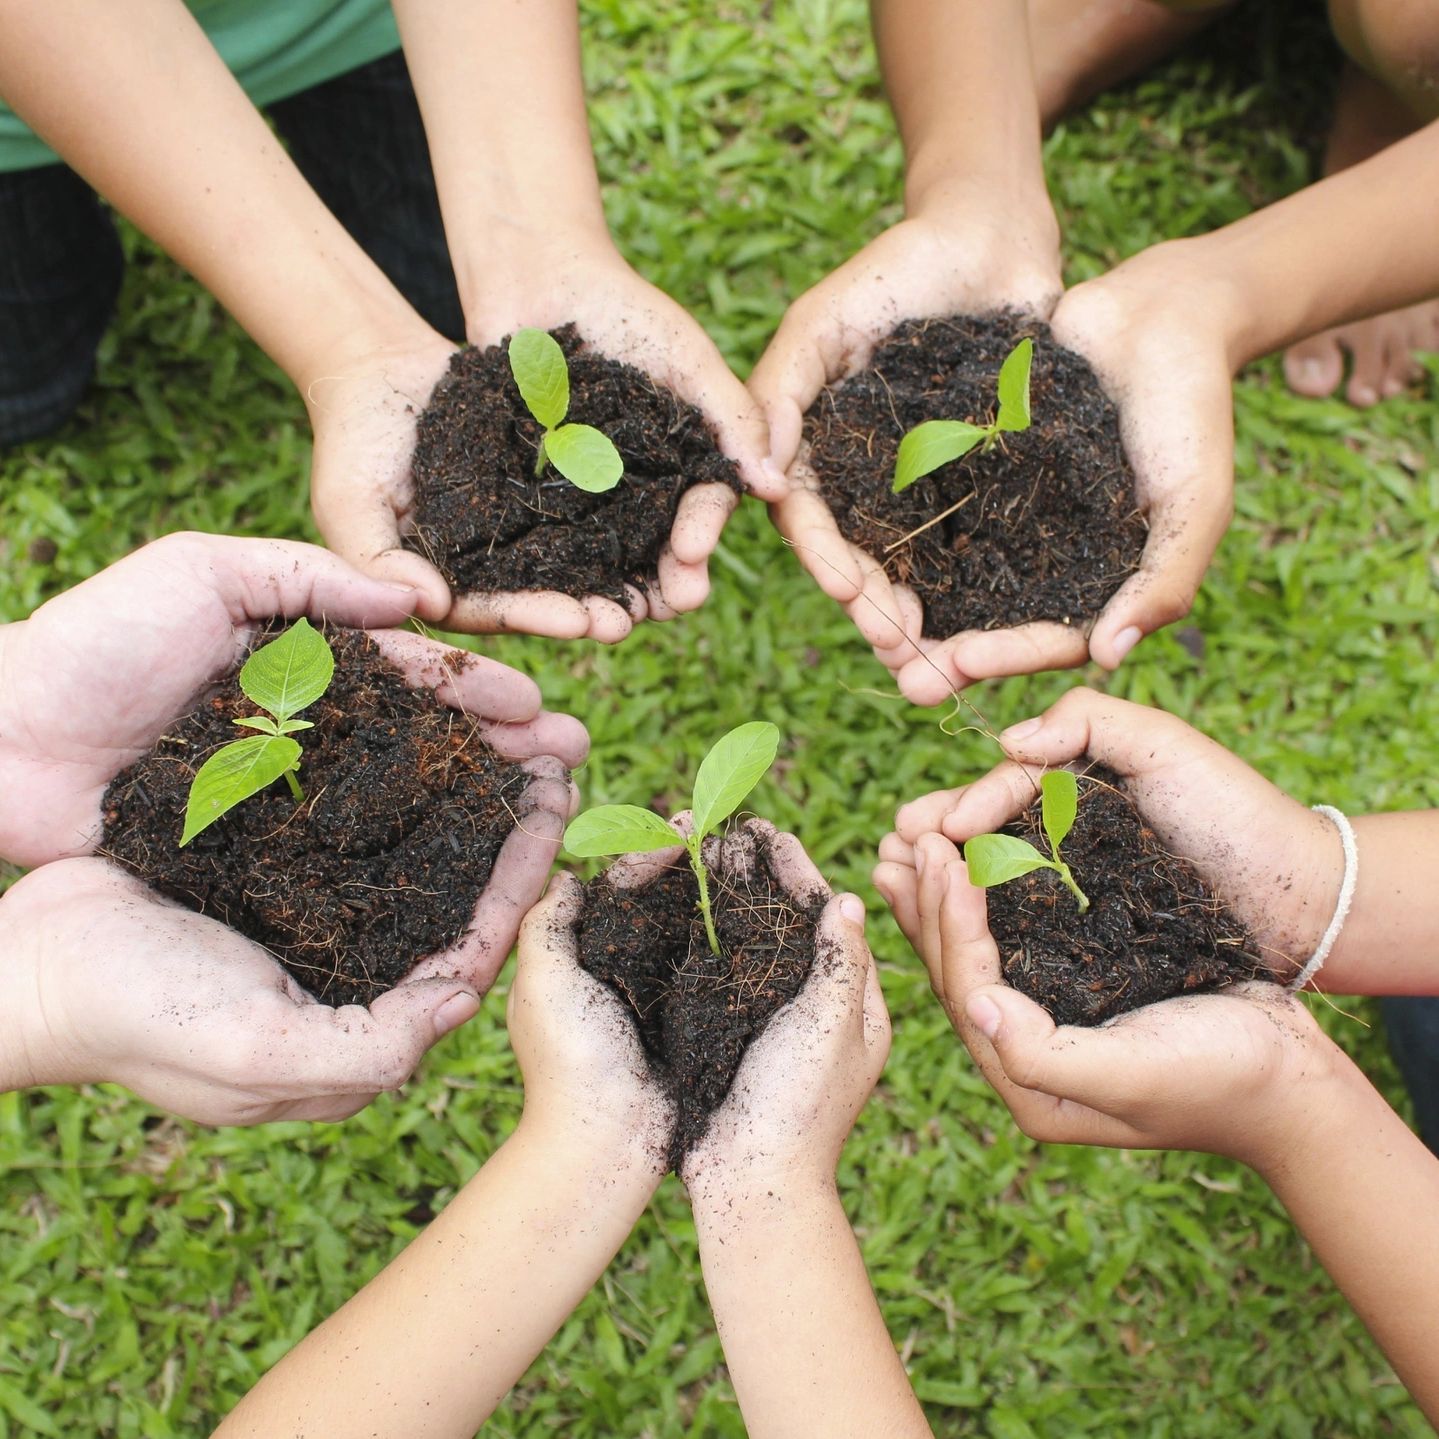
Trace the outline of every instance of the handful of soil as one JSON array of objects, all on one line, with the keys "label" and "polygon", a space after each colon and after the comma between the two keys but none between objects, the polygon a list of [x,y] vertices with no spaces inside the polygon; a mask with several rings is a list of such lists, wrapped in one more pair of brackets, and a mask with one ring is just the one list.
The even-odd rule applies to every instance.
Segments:
[{"label": "handful of soil", "polygon": [[653,882],[638,888],[618,888],[603,874],[587,884],[579,928],[580,964],[615,991],[633,1016],[651,1066],[677,1105],[668,1161],[675,1168],[703,1137],[712,1113],[725,1100],[748,1046],[761,1034],[777,1010],[797,996],[815,961],[815,926],[827,898],[822,892],[797,905],[780,887],[769,867],[767,841],[760,841],[750,873],[742,879],[710,871],[713,912],[722,955],[714,956],[707,943],[693,871],[683,857]]},{"label": "handful of soil", "polygon": [[[1180,994],[1218,990],[1247,979],[1275,980],[1250,932],[1224,908],[1190,862],[1165,852],[1114,774],[1097,766],[1080,775],[1077,819],[1060,850],[1092,907],[1081,917],[1075,899],[1052,870],[1041,870],[987,890],[989,926],[999,949],[1004,981],[1044,1007],[1058,1024],[1095,1025],[1113,1016]],[[1039,799],[1001,832],[1025,839],[1048,857]]]},{"label": "handful of soil", "polygon": [[[1121,444],[1117,414],[1086,359],[1054,343],[1047,324],[1014,314],[906,322],[876,348],[866,369],[823,392],[806,416],[804,433],[822,493],[846,539],[880,561],[891,580],[910,586],[924,606],[923,636],[944,639],[965,630],[1007,627],[1040,619],[1081,626],[1094,618],[1140,562],[1147,530],[1135,506],[1135,481]],[[892,486],[899,444],[908,431],[926,420],[991,421],[1001,364],[1024,336],[1035,340],[1031,380],[1032,425],[987,452],[976,449],[893,494]]]},{"label": "handful of soil", "polygon": [[[152,750],[117,776],[105,792],[102,851],[163,894],[230,927],[269,950],[304,988],[327,1005],[366,1004],[401,981],[419,959],[448,948],[464,935],[504,840],[524,815],[523,796],[533,776],[495,753],[463,715],[439,702],[431,691],[411,688],[362,631],[330,631],[336,669],[327,693],[303,712],[315,727],[302,733],[301,778],[307,798],[298,806],[285,785],[276,783],[235,807],[181,850],[178,843],[193,774],[214,749],[244,734],[232,721],[257,709],[232,678],[170,729]],[[255,638],[257,648],[284,629],[278,624]]]},{"label": "handful of soil", "polygon": [[435,563],[456,593],[543,590],[579,597],[594,595],[626,604],[626,585],[641,588],[656,581],[659,556],[672,531],[680,497],[695,484],[717,482],[741,493],[737,468],[720,452],[701,412],[632,366],[606,358],[585,346],[573,324],[553,332],[568,362],[571,398],[567,422],[591,424],[611,439],[624,461],[624,476],[615,488],[597,495],[574,486],[551,465],[538,478],[533,471],[543,430],[527,410],[512,374],[506,345],[458,350],[419,420],[414,460],[415,532],[405,543]]}]

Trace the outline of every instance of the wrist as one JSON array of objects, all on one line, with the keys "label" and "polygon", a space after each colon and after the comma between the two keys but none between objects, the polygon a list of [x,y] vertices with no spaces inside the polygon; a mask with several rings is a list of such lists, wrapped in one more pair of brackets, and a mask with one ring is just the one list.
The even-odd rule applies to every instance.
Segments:
[{"label": "wrist", "polygon": [[740,1228],[746,1232],[785,1227],[819,1208],[838,1203],[838,1191],[833,1167],[811,1164],[777,1167],[750,1165],[728,1165],[700,1154],[690,1159],[684,1178],[697,1228],[702,1235],[722,1235]]},{"label": "wrist", "polygon": [[538,1109],[527,1101],[512,1140],[534,1159],[585,1190],[588,1204],[597,1198],[637,1213],[648,1203],[667,1171],[667,1127],[657,1116],[651,1125],[613,1124],[602,1118],[567,1116]]},{"label": "wrist", "polygon": [[274,356],[302,395],[314,420],[316,408],[324,409],[335,382],[341,382],[390,355],[410,354],[431,346],[455,347],[417,314],[397,291],[367,293],[355,289],[345,293],[343,305],[311,308],[295,326],[297,338],[291,353]]},{"label": "wrist", "polygon": [[1279,1190],[1290,1175],[1304,1172],[1336,1142],[1357,1109],[1366,1107],[1366,1098],[1378,1099],[1376,1092],[1336,1043],[1311,1023],[1303,1041],[1303,1053],[1274,1070],[1271,1084],[1253,1096],[1257,1106],[1250,1122],[1230,1123],[1234,1140],[1226,1149],[1226,1155],[1253,1169],[1273,1189]]},{"label": "wrist", "polygon": [[598,206],[558,218],[550,211],[520,214],[513,212],[488,217],[485,225],[474,228],[451,250],[461,302],[471,336],[484,329],[487,316],[502,312],[545,314],[555,298],[573,293],[575,272],[627,266],[612,239],[602,211]]}]

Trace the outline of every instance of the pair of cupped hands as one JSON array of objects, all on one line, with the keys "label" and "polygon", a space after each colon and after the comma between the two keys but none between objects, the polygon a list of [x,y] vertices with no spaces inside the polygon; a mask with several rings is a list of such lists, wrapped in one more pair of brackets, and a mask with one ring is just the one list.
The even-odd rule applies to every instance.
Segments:
[{"label": "pair of cupped hands", "polygon": [[[34,869],[2,896],[7,944],[0,987],[13,1030],[4,1037],[13,1084],[118,1081],[170,1112],[215,1124],[346,1117],[405,1081],[432,1043],[475,1014],[526,918],[510,1012],[530,1104],[584,1123],[624,1115],[634,1137],[666,1129],[665,1108],[620,1002],[577,965],[575,882],[562,876],[537,903],[577,798],[565,771],[583,762],[589,739],[577,719],[544,711],[532,680],[488,659],[453,665],[448,645],[393,628],[414,613],[420,597],[410,586],[366,577],[329,552],[296,543],[179,534],[153,543],[0,632],[0,856]],[[265,952],[224,925],[169,903],[96,854],[105,787],[243,656],[258,623],[302,615],[367,629],[409,678],[475,718],[487,740],[533,776],[468,932],[368,1009],[318,1005]],[[1314,948],[1333,911],[1344,863],[1334,830],[1219,746],[1167,714],[1076,689],[1049,711],[1000,737],[1009,759],[981,781],[906,804],[881,848],[874,881],[929,970],[936,994],[981,1067],[1029,1133],[1053,1140],[1216,1149],[1243,1158],[1282,1122],[1293,1076],[1327,1062],[1328,1048],[1304,1008],[1278,986],[1258,985],[1151,1006],[1096,1031],[1058,1030],[1042,1010],[1003,985],[982,891],[968,885],[958,845],[1005,823],[1032,801],[1043,768],[1092,759],[1119,773],[1165,847],[1194,861],[1288,977]],[[889,1026],[855,895],[831,897],[821,921],[815,976],[749,1053],[710,1146],[748,1147],[746,1164],[830,1164],[885,1061]],[[828,889],[796,840],[754,820],[708,852],[722,872],[752,866],[762,840],[774,875],[800,903]],[[620,861],[615,881],[641,885],[678,852]]]},{"label": "pair of cupped hands", "polygon": [[[1101,278],[1062,293],[1057,245],[1022,244],[988,197],[957,184],[943,189],[792,304],[746,387],[690,314],[632,270],[605,236],[566,239],[532,260],[524,286],[501,286],[466,323],[473,344],[493,345],[522,325],[553,327],[571,322],[597,351],[638,368],[703,411],[748,492],[767,503],[777,528],[820,587],[843,607],[912,703],[935,704],[976,679],[1076,666],[1090,657],[1112,669],[1141,637],[1186,613],[1232,512],[1232,378],[1218,308],[1186,281],[1182,245],[1156,247]],[[921,605],[911,590],[891,583],[876,559],[844,541],[805,459],[801,418],[824,389],[864,366],[878,342],[905,320],[988,312],[1007,307],[1048,319],[1057,341],[1088,357],[1116,405],[1150,535],[1141,564],[1086,632],[1054,622],[923,639]],[[707,562],[738,499],[725,485],[696,485],[684,494],[653,585],[629,591],[627,603],[549,593],[452,595],[439,571],[401,541],[413,524],[412,458],[416,417],[448,366],[455,347],[417,319],[406,333],[366,339],[305,388],[316,439],[311,498],[325,543],[367,573],[415,585],[421,617],[451,629],[618,641],[641,619],[664,620],[702,605],[709,589]]]}]

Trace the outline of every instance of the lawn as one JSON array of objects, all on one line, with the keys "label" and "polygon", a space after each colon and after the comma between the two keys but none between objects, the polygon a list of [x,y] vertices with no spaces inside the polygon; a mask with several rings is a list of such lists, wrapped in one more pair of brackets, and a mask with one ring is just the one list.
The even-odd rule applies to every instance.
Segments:
[{"label": "lawn", "polygon": [[[782,762],[751,803],[802,837],[833,882],[866,893],[895,1032],[893,1059],[844,1156],[840,1179],[886,1319],[938,1435],[1361,1436],[1429,1433],[1372,1344],[1261,1184],[1237,1165],[1207,1157],[1040,1148],[1022,1137],[977,1076],[867,882],[875,847],[900,801],[989,766],[983,741],[941,734],[935,716],[873,695],[885,676],[749,504],[728,529],[705,610],[610,649],[512,639],[485,648],[539,676],[551,705],[581,715],[595,740],[585,799],[670,803],[714,736],[756,714],[782,727]],[[116,1089],[0,1096],[0,1436],[191,1436],[202,1432],[294,1342],[394,1254],[514,1126],[521,1100],[503,1026],[504,979],[476,1021],[438,1046],[412,1084],[343,1126],[208,1132],[158,1116]],[[1431,723],[1439,527],[1439,418],[1433,383],[1372,413],[1291,398],[1268,362],[1238,386],[1238,513],[1189,622],[1142,645],[1108,689],[1188,716],[1303,799],[1357,810],[1439,805],[1439,746]],[[862,0],[684,0],[586,0],[593,124],[615,233],[638,267],[693,310],[744,374],[787,302],[896,216],[900,156],[874,74]],[[0,618],[13,619],[147,539],[179,527],[307,537],[305,414],[276,371],[198,288],[132,236],[129,281],[84,414],[54,440],[0,457]],[[1074,279],[1090,275],[1155,239],[1221,224],[1302,184],[1323,119],[1333,58],[1313,21],[1279,43],[1288,4],[1230,30],[1063,127],[1046,150]],[[486,1432],[514,1436],[732,1436],[744,1433],[703,1293],[684,1191],[669,1179],[604,1281],[566,1325]],[[1033,714],[1077,679],[1064,674],[980,687],[973,697],[995,725]],[[1370,1005],[1325,1020],[1395,1100],[1401,1100]]]}]

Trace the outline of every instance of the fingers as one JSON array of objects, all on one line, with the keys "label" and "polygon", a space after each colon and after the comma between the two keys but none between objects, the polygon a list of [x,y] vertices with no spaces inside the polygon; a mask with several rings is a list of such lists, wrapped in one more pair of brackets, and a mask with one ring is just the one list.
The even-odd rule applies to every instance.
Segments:
[{"label": "fingers", "polygon": [[498,662],[406,631],[381,631],[369,635],[385,657],[401,671],[412,686],[432,688],[441,702],[463,712],[501,723],[522,723],[535,719],[541,712],[541,695],[538,685],[524,674]]},{"label": "fingers", "polygon": [[803,567],[830,598],[845,604],[855,599],[864,588],[864,576],[855,551],[843,538],[828,506],[817,492],[799,485],[770,507],[770,517],[777,530],[794,551]]},{"label": "fingers", "polygon": [[748,387],[769,425],[769,457],[781,472],[787,472],[795,461],[801,443],[803,416],[830,380],[829,358],[824,354],[816,304],[808,295],[792,304],[749,378]]},{"label": "fingers", "polygon": [[840,894],[830,899],[821,914],[815,929],[815,959],[811,972],[794,1004],[810,1023],[829,1021],[837,1025],[863,1025],[866,1005],[866,991],[873,958],[864,935],[864,903],[854,894]]},{"label": "fingers", "polygon": [[1007,754],[1020,761],[1052,768],[1086,756],[1127,777],[1174,762],[1186,740],[1201,740],[1203,736],[1175,717],[1154,708],[1117,699],[1083,686],[1070,690],[1043,715],[1010,727],[999,736]]},{"label": "fingers", "polygon": [[524,917],[518,937],[516,986],[529,985],[542,973],[549,970],[572,970],[578,967],[578,946],[576,931],[583,904],[583,887],[573,875],[557,874],[550,881],[543,895]]},{"label": "fingers", "polygon": [[[966,786],[961,786],[953,789],[941,790],[904,804],[897,813],[895,823],[898,838],[911,846],[924,834],[940,831],[942,820],[952,809]],[[882,846],[881,858],[900,858],[895,853],[885,854]]]},{"label": "fingers", "polygon": [[444,623],[447,627],[469,633],[518,633],[557,639],[589,638],[612,644],[626,637],[633,627],[633,618],[624,607],[611,600],[595,597],[579,599],[551,591],[471,593],[457,595]]},{"label": "fingers", "polygon": [[657,585],[650,588],[648,600],[649,616],[657,620],[667,620],[699,608],[708,597],[711,587],[707,558],[692,564],[682,562],[677,558],[672,545],[667,543],[662,549],[657,565]]},{"label": "fingers", "polygon": [[898,673],[897,682],[902,693],[914,704],[934,706],[977,680],[1035,673],[1081,666],[1089,656],[1089,648],[1083,631],[1053,622],[1039,621],[1007,629],[988,631],[967,631],[927,649],[926,655],[911,658]]},{"label": "fingers", "polygon": [[738,505],[740,497],[726,485],[715,483],[697,484],[685,491],[679,503],[671,536],[671,547],[677,562],[686,565],[702,565],[714,551],[726,523]]},{"label": "fingers", "polygon": [[908,586],[893,583],[890,589],[899,623],[898,632],[892,633],[893,644],[876,644],[875,656],[895,676],[909,663],[927,652],[933,643],[923,638],[923,604]]},{"label": "fingers", "polygon": [[1022,813],[1040,794],[1041,770],[1012,761],[1005,761],[987,775],[958,791],[953,807],[940,820],[939,831],[954,843],[964,843],[975,835],[995,832]]},{"label": "fingers", "polygon": [[882,860],[872,871],[872,881],[882,898],[891,910],[902,932],[914,950],[918,953],[920,936],[918,909],[918,874],[912,864]]},{"label": "fingers", "polygon": [[802,906],[808,905],[819,895],[830,895],[830,887],[798,838],[792,834],[777,831],[768,821],[751,818],[738,831],[751,836],[757,852],[763,859],[772,877],[791,901]]},{"label": "fingers", "polygon": [[556,758],[567,770],[577,769],[588,756],[589,736],[582,723],[573,717],[562,713],[542,711],[535,720],[524,724],[482,724],[480,730],[485,739],[502,757],[521,762],[540,759],[547,756]]}]

